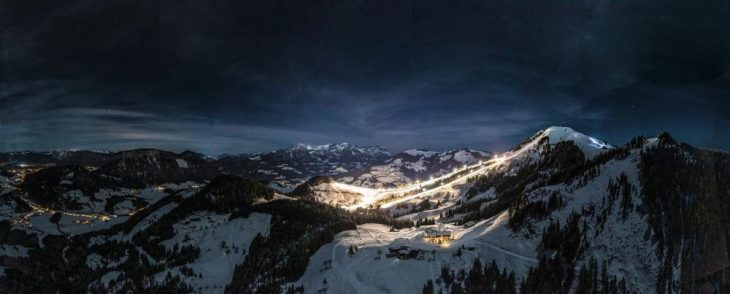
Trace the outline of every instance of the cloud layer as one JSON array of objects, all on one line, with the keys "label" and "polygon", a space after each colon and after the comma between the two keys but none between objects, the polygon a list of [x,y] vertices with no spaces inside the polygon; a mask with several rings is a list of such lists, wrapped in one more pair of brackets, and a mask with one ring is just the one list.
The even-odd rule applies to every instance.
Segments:
[{"label": "cloud layer", "polygon": [[280,3],[244,1],[181,1],[171,5],[139,0],[69,1],[56,5],[27,1],[9,4],[0,11],[0,150],[85,148],[112,149],[155,147],[177,150],[192,149],[210,153],[263,151],[300,142],[317,143],[342,142],[384,145],[394,151],[415,147],[441,149],[465,146],[502,151],[542,127],[559,123],[620,144],[637,134],[651,135],[667,129],[679,138],[698,145],[730,148],[730,137],[722,135],[730,128],[730,30],[730,6],[722,0],[700,3],[669,2],[571,1],[496,1],[437,3],[418,1],[394,3],[351,1]]}]

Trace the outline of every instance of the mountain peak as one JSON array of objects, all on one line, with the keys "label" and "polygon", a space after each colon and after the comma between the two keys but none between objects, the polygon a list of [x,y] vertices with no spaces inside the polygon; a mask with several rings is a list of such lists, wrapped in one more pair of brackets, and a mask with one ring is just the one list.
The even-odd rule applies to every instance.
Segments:
[{"label": "mountain peak", "polygon": [[327,151],[338,152],[346,150],[356,150],[360,152],[367,153],[387,153],[387,151],[384,147],[376,146],[360,146],[345,142],[341,143],[334,143],[318,145],[314,145],[303,143],[299,143],[288,148],[284,151],[315,151],[313,152]]},{"label": "mountain peak", "polygon": [[555,144],[562,141],[571,141],[577,145],[584,153],[589,158],[594,156],[599,153],[603,152],[604,150],[613,148],[615,147],[602,140],[579,132],[569,127],[563,126],[551,126],[539,132],[535,139],[542,139],[543,137],[547,137],[550,144]]},{"label": "mountain peak", "polygon": [[303,143],[297,143],[297,144],[288,148],[288,150],[302,150],[315,151],[326,150],[330,149],[334,147],[340,147],[347,146],[350,144],[348,143],[332,144],[314,145]]},{"label": "mountain peak", "polygon": [[413,156],[418,156],[429,157],[433,156],[437,154],[438,153],[434,151],[430,151],[422,149],[411,149],[403,151],[403,153]]}]

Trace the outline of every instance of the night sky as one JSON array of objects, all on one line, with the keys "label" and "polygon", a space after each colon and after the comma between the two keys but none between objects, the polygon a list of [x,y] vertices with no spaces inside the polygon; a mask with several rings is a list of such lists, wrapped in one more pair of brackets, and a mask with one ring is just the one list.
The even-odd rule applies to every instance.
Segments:
[{"label": "night sky", "polygon": [[69,149],[73,148],[114,150],[151,147],[180,151],[189,149],[211,154],[267,151],[302,142],[316,144],[340,142],[384,146],[395,152],[413,147],[440,150],[462,146],[502,152],[543,127],[561,124],[620,145],[637,135],[654,135],[666,130],[680,140],[700,146],[730,149],[730,1],[573,1],[569,0],[427,1],[160,1],[114,0],[74,1],[0,0],[0,151]]}]

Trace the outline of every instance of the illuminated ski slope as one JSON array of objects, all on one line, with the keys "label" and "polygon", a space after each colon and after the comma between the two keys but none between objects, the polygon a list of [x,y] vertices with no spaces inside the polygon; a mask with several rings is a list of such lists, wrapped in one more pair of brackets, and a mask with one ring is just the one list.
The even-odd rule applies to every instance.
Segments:
[{"label": "illuminated ski slope", "polygon": [[[433,194],[440,190],[464,183],[470,178],[501,166],[517,158],[535,156],[536,146],[543,138],[547,138],[550,144],[554,144],[560,141],[573,141],[584,153],[588,158],[592,157],[606,149],[614,147],[602,141],[575,131],[567,127],[551,127],[544,130],[532,140],[517,150],[500,154],[485,162],[481,161],[473,165],[459,168],[445,175],[402,187],[391,189],[375,189],[356,186],[337,182],[332,184],[335,188],[356,193],[363,195],[362,201],[357,204],[344,207],[350,210],[367,207],[395,195],[404,194],[404,196],[385,203],[381,203],[381,208],[387,208],[402,202]],[[430,185],[449,179],[458,174],[473,169],[474,170],[435,187]]]},{"label": "illuminated ski slope", "polygon": [[[363,195],[363,199],[360,203],[344,208],[349,209],[363,208],[375,203],[392,195],[414,193],[405,197],[400,198],[381,206],[387,208],[396,203],[419,197],[431,191],[435,191],[464,181],[468,178],[484,172],[484,171],[498,163],[504,161],[496,158],[489,161],[470,166],[466,166],[439,177],[430,179],[426,181],[420,182],[403,187],[392,189],[375,189],[334,182],[333,186],[338,189],[354,192]],[[463,171],[476,168],[476,170],[453,180],[438,186],[422,191],[424,186],[428,186],[451,177]]]}]

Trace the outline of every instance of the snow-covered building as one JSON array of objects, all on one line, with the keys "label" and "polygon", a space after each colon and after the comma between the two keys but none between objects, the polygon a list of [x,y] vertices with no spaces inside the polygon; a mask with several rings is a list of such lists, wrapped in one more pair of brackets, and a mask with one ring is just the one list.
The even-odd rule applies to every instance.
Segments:
[{"label": "snow-covered building", "polygon": [[389,250],[389,254],[385,254],[387,258],[395,257],[399,259],[408,259],[417,258],[421,250],[415,249],[413,249],[408,246],[400,246],[396,247],[390,247]]}]

